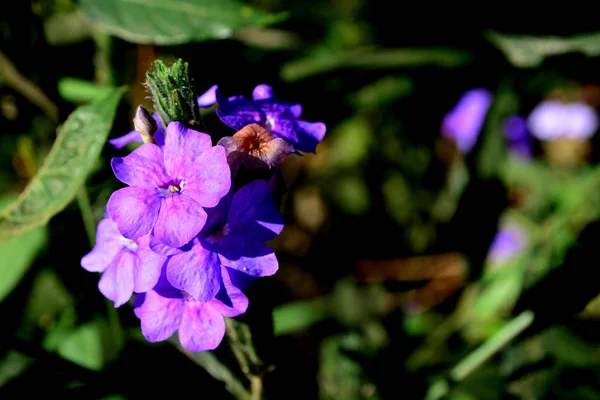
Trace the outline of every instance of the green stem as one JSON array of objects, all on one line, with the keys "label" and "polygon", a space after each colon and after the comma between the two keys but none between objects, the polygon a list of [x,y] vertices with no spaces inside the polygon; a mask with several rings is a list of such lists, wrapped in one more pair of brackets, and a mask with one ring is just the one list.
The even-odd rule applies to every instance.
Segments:
[{"label": "green stem", "polygon": [[[262,376],[255,371],[262,366],[262,362],[258,357],[252,345],[252,340],[250,331],[248,325],[241,324],[230,318],[225,318],[226,324],[226,330],[230,343],[230,347],[242,371],[250,383],[250,396],[251,400],[260,400],[262,396],[263,387]],[[243,337],[238,334],[239,331]]]},{"label": "green stem", "polygon": [[[461,382],[473,372],[484,364],[511,341],[531,325],[534,319],[534,313],[530,310],[526,310],[507,323],[504,328],[480,346],[455,366],[449,373],[450,378],[455,382]],[[426,400],[438,400],[447,395],[450,389],[450,384],[445,380],[438,380],[430,388],[426,396]]]},{"label": "green stem", "polygon": [[224,383],[227,391],[239,400],[254,400],[250,393],[246,390],[244,386],[225,365],[220,362],[212,352],[207,351],[196,353],[190,352],[182,348],[176,337],[172,337],[169,341],[173,344],[192,361],[203,368],[214,378]]},{"label": "green stem", "polygon": [[92,210],[89,198],[86,188],[84,184],[77,192],[76,196],[77,202],[81,212],[84,225],[91,247],[95,246],[96,222]]}]

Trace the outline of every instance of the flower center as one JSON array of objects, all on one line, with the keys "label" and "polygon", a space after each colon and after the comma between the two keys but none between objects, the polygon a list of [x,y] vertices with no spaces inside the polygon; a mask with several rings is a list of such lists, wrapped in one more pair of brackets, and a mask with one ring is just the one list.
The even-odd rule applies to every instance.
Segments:
[{"label": "flower center", "polygon": [[123,237],[122,236],[120,241],[122,246],[127,248],[128,249],[133,252],[136,252],[138,248],[138,244],[136,241],[129,239]]},{"label": "flower center", "polygon": [[173,184],[168,186],[168,191],[171,193],[177,193],[181,192],[181,187],[177,185],[173,185]]}]

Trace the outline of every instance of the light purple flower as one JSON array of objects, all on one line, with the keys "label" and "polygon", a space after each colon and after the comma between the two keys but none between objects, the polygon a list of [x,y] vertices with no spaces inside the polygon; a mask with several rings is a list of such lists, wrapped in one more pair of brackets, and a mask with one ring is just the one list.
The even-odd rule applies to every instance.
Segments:
[{"label": "light purple flower", "polygon": [[[127,144],[135,142],[142,142],[142,136],[135,130],[133,130],[128,133],[117,138],[107,141],[116,148],[120,149],[126,146]],[[216,101],[216,95],[217,85],[214,85],[196,99],[199,107],[204,108],[212,106]],[[152,115],[157,125],[158,129],[154,135],[154,139],[160,147],[164,146],[165,134],[165,130],[158,114],[154,112]]]},{"label": "light purple flower", "polygon": [[207,91],[197,98],[197,103],[199,107],[204,108],[210,107],[216,103],[216,92],[218,88],[218,86],[216,85],[212,85]]},{"label": "light purple flower", "polygon": [[521,157],[530,158],[532,154],[531,142],[529,133],[527,127],[526,119],[519,115],[512,115],[505,119],[503,126],[504,133],[508,146],[509,152]]},{"label": "light purple flower", "polygon": [[193,299],[186,293],[177,289],[170,285],[163,271],[157,285],[151,290],[145,293],[137,295],[134,301],[134,312],[141,321],[142,334],[150,342],[159,342],[169,338],[178,330],[180,343],[186,349],[193,352],[198,352],[215,349],[222,341],[225,331],[224,317],[235,317],[245,312],[248,306],[248,299],[239,289],[232,284],[227,268],[221,266],[222,283],[216,296],[208,302],[204,302]]},{"label": "light purple flower", "polygon": [[487,113],[492,103],[492,95],[487,89],[472,89],[463,94],[456,105],[445,117],[442,123],[441,131],[443,136],[449,140],[455,141],[460,152],[465,154],[471,151],[475,144],[484,122]]},{"label": "light purple flower", "polygon": [[532,135],[540,140],[572,139],[587,140],[595,133],[598,127],[598,117],[594,109],[587,104],[582,102],[564,103],[558,100],[547,100],[536,106],[529,116],[527,121],[527,125]]},{"label": "light purple flower", "polygon": [[502,228],[496,235],[493,240],[488,253],[488,258],[491,263],[503,263],[513,258],[523,251],[527,243],[527,235],[525,231],[517,225],[512,224]]},{"label": "light purple flower", "polygon": [[121,235],[117,228],[117,224],[105,217],[97,226],[97,242],[92,251],[83,257],[81,261],[82,267],[91,272],[103,272],[98,286],[101,293],[107,298],[115,303],[115,307],[119,307],[130,299],[132,292],[141,293],[152,289],[157,283],[163,266],[167,258],[152,251],[149,246],[149,234],[136,240],[127,239]]},{"label": "light purple flower", "polygon": [[297,149],[304,152],[315,152],[317,144],[322,141],[326,131],[325,123],[319,122],[313,123],[305,121],[299,119],[302,113],[302,106],[298,104],[293,104],[280,101],[273,94],[272,88],[264,83],[255,87],[252,101],[242,96],[235,96],[228,98],[223,97],[217,88],[216,97],[219,107],[216,111],[220,119],[227,125],[238,131],[247,125],[255,123],[263,127],[274,136],[285,139]]},{"label": "light purple flower", "polygon": [[194,241],[178,249],[168,247],[155,240],[150,245],[153,251],[165,255],[171,256],[166,265],[166,276],[171,285],[186,292],[192,297],[201,301],[208,301],[217,294],[221,278],[220,264],[252,277],[256,277],[273,275],[278,270],[278,262],[274,253],[265,242],[277,236],[283,228],[283,219],[273,200],[271,190],[267,182],[262,180],[256,180],[245,185],[234,194],[231,192],[223,198],[216,208],[209,210],[207,223]]},{"label": "light purple flower", "polygon": [[224,148],[220,146],[212,146],[210,135],[187,128],[179,122],[171,122],[167,129],[164,149],[152,143],[145,143],[126,157],[112,159],[111,165],[117,179],[130,186],[113,192],[108,202],[107,209],[110,216],[117,224],[119,230],[124,237],[134,239],[152,233],[159,240],[170,247],[180,247],[187,243],[198,234],[204,226],[207,216],[203,207],[215,207],[230,188],[230,172]]}]

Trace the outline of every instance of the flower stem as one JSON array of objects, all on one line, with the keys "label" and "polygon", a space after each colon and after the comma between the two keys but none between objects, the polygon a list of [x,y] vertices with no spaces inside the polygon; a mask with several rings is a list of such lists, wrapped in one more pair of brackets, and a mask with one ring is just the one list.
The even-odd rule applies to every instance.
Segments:
[{"label": "flower stem", "polygon": [[77,202],[81,212],[84,225],[87,236],[92,248],[95,244],[96,222],[92,210],[91,205],[87,191],[84,185],[77,190],[76,196]]},{"label": "flower stem", "polygon": [[262,369],[262,362],[256,353],[252,344],[252,340],[250,330],[248,326],[237,322],[230,318],[225,318],[226,324],[226,331],[229,338],[231,349],[242,371],[250,383],[250,400],[261,400],[263,389],[262,374],[256,371]]},{"label": "flower stem", "polygon": [[244,386],[225,365],[220,362],[212,352],[208,351],[194,353],[184,349],[177,340],[177,337],[174,337],[169,340],[180,351],[195,363],[203,368],[214,378],[224,383],[226,390],[238,400],[254,400],[254,399]]}]

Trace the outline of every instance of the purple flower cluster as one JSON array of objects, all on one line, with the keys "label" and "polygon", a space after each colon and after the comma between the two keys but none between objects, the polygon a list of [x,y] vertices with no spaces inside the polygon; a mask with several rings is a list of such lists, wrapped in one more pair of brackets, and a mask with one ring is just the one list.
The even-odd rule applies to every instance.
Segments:
[{"label": "purple flower cluster", "polygon": [[[283,219],[274,201],[269,183],[261,179],[242,184],[236,182],[235,172],[241,164],[249,168],[276,168],[288,154],[300,151],[313,151],[325,133],[325,125],[298,120],[302,107],[278,101],[268,85],[258,85],[254,91],[253,101],[238,96],[224,100],[215,86],[198,98],[198,106],[209,106],[219,99],[218,115],[226,124],[240,131],[231,137],[224,138],[214,147],[210,135],[189,128],[179,122],[172,122],[165,128],[154,113],[157,128],[150,143],[146,142],[124,157],[112,158],[111,165],[115,176],[127,186],[114,192],[108,200],[106,217],[98,224],[96,246],[80,260],[82,267],[91,272],[100,272],[99,290],[118,307],[128,302],[133,293],[137,293],[133,303],[136,316],[141,320],[142,334],[151,342],[166,340],[177,330],[183,347],[190,351],[202,351],[216,348],[224,337],[225,325],[223,317],[232,317],[245,313],[249,301],[242,291],[256,278],[273,275],[278,269],[277,258],[266,242],[276,237],[283,228]],[[139,132],[133,131],[111,142],[116,148],[141,139]]]}]

